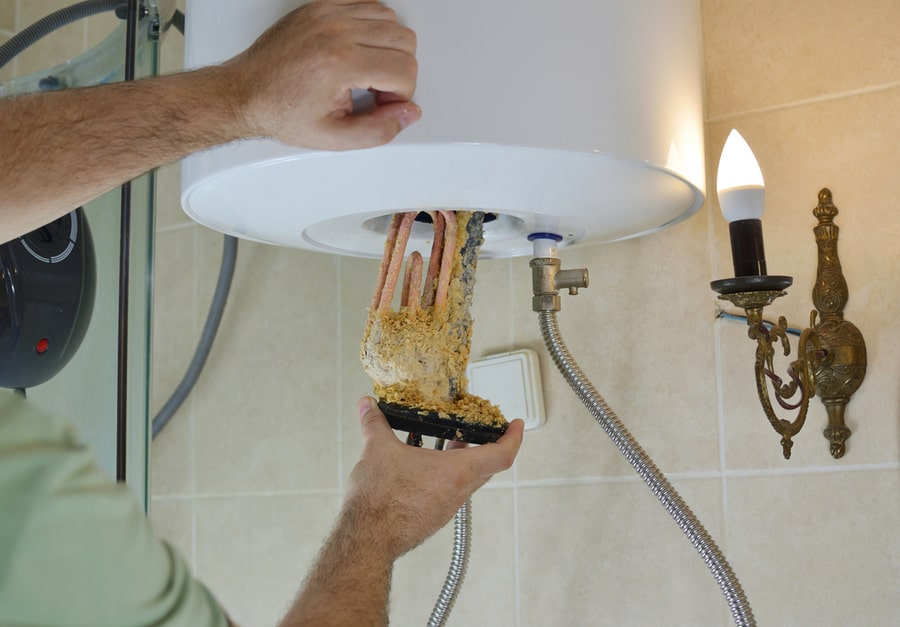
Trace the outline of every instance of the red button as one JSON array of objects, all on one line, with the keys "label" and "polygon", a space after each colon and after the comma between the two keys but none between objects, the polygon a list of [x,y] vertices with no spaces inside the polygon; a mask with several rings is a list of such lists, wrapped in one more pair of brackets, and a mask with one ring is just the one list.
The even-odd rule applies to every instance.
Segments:
[{"label": "red button", "polygon": [[49,346],[49,340],[46,338],[42,338],[36,343],[35,349],[38,354],[43,354],[48,350]]}]

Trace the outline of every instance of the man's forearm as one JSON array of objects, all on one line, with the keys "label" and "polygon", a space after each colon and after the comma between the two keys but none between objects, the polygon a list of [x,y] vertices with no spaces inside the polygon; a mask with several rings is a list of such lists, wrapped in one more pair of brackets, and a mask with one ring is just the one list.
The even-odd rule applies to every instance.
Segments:
[{"label": "man's forearm", "polygon": [[303,625],[314,625],[322,627],[342,627],[348,625],[363,627],[382,626],[388,623],[388,606],[391,576],[395,556],[383,537],[378,537],[377,530],[393,523],[377,512],[371,510],[362,501],[346,503],[333,531],[324,545],[316,562],[290,611],[281,623],[281,627],[293,627]]},{"label": "man's forearm", "polygon": [[118,185],[147,171],[196,151],[252,135],[240,114],[244,96],[224,76],[225,68],[217,67],[180,74],[132,82],[0,99],[0,243],[42,226]]},{"label": "man's forearm", "polygon": [[[260,136],[311,149],[340,150],[383,145],[422,114],[410,101],[416,83],[415,33],[398,23],[394,11],[374,0],[315,0],[288,14],[267,30],[252,46],[223,65],[187,73],[139,81],[0,99],[0,243],[39,227],[139,174],[194,152],[239,139]],[[352,89],[373,89],[379,102],[374,111],[353,116]]]}]

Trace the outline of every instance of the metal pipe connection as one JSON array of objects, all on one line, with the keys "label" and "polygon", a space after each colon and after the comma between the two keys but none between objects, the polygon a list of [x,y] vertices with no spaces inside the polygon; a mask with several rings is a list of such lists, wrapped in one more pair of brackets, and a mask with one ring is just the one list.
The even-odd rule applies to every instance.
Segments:
[{"label": "metal pipe connection", "polygon": [[559,294],[560,289],[567,289],[571,295],[577,295],[579,289],[588,287],[589,281],[589,274],[586,268],[561,270],[561,261],[555,257],[532,258],[530,265],[532,269],[533,291],[533,311],[537,312],[548,311],[557,311],[561,309]]}]

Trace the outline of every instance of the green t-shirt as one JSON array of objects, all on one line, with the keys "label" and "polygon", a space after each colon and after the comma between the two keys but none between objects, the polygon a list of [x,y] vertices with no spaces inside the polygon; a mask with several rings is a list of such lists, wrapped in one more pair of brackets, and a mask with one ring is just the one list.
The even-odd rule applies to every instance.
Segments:
[{"label": "green t-shirt", "polygon": [[68,426],[39,412],[9,390],[0,390],[0,626],[46,626],[125,627],[149,625],[227,626],[227,616],[209,591],[193,578],[185,562],[174,549],[156,537],[132,492],[110,480],[95,464],[88,449],[77,442]]}]

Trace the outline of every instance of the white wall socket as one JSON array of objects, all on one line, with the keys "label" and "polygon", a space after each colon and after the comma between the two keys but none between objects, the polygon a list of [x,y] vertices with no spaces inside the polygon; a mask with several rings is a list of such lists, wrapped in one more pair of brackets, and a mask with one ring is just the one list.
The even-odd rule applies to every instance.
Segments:
[{"label": "white wall socket", "polygon": [[469,382],[468,391],[475,395],[486,399],[498,406],[505,417],[509,420],[520,418],[524,420],[526,429],[534,429],[543,425],[546,419],[545,415],[538,356],[534,350],[522,349],[515,351],[494,355],[469,363],[467,370],[467,377]]}]

